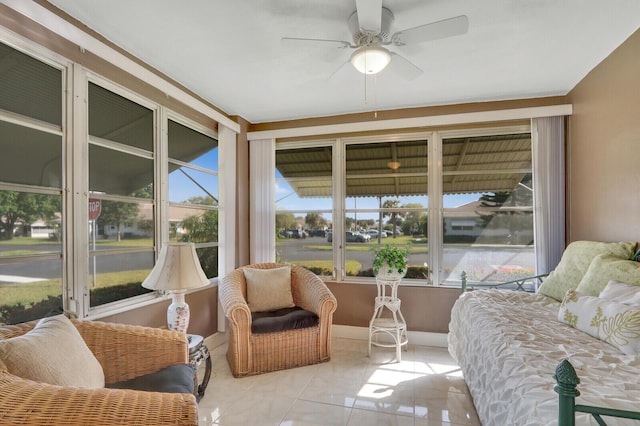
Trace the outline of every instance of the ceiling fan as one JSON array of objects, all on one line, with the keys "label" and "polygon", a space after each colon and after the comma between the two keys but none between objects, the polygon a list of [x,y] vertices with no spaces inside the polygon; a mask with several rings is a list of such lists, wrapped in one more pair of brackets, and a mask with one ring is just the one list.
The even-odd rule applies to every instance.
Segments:
[{"label": "ceiling fan", "polygon": [[282,41],[286,43],[302,43],[319,45],[341,49],[355,49],[348,61],[343,64],[340,68],[350,62],[358,71],[364,74],[376,74],[386,68],[393,59],[394,65],[394,70],[407,79],[413,79],[422,74],[423,70],[401,55],[389,49],[385,46],[400,46],[411,45],[433,40],[465,34],[468,30],[468,19],[466,15],[462,15],[438,21],[391,33],[390,29],[394,19],[393,13],[387,8],[382,6],[382,0],[356,0],[356,10],[349,16],[348,25],[353,37],[353,42],[341,40],[289,37],[283,37]]}]

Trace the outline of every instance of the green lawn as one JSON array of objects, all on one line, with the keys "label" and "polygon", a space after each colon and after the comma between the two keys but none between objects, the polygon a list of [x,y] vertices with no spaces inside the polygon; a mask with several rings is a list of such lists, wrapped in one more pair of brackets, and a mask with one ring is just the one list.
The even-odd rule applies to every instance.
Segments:
[{"label": "green lawn", "polygon": [[[0,305],[14,305],[20,303],[27,306],[45,299],[49,296],[60,296],[62,290],[61,283],[61,279],[55,279],[28,283],[11,283],[0,285]],[[98,274],[96,286],[95,288],[108,287],[134,282],[142,282],[150,272],[149,270],[137,270],[122,272]]]},{"label": "green lawn", "polygon": [[[332,261],[328,260],[305,260],[301,261],[297,261],[295,264],[312,270],[316,269],[320,269],[326,271],[332,271],[333,267]],[[360,271],[362,267],[361,263],[354,260],[347,260],[345,267],[348,275],[356,275]]]},{"label": "green lawn", "polygon": [[[43,239],[27,237],[15,237],[10,240],[0,240],[0,246],[24,245],[31,246],[38,246],[41,248],[31,250],[23,248],[14,250],[4,250],[0,252],[0,256],[22,256],[44,254],[54,252],[61,250],[61,242],[53,241],[47,239]],[[96,240],[96,246],[105,247],[153,247],[153,240],[149,238],[142,239],[124,239],[120,241],[110,240]],[[47,246],[43,250],[42,246]]]}]

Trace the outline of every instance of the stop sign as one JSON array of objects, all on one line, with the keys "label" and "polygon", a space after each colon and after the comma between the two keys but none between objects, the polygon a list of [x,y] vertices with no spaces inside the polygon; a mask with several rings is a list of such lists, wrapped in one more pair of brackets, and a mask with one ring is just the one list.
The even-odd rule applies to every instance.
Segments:
[{"label": "stop sign", "polygon": [[89,220],[93,221],[97,219],[100,215],[101,211],[101,200],[95,199],[89,199]]}]

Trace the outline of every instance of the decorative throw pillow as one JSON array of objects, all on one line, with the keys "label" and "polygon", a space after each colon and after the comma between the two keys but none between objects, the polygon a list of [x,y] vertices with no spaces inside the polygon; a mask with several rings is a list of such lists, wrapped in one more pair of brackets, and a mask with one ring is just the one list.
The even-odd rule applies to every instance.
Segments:
[{"label": "decorative throw pillow", "polygon": [[609,255],[599,255],[594,258],[585,274],[576,289],[580,293],[589,296],[598,296],[605,287],[609,281],[614,280],[632,284],[636,284],[640,285],[640,263],[629,260],[620,259]]},{"label": "decorative throw pillow", "polygon": [[567,246],[559,263],[556,267],[543,282],[538,292],[562,302],[567,290],[573,290],[577,287],[592,261],[597,256],[601,254],[607,254],[620,259],[630,259],[635,247],[635,242],[617,242],[611,243],[587,241],[576,241]]},{"label": "decorative throw pillow", "polygon": [[559,310],[558,320],[587,333],[614,346],[627,355],[636,355],[640,350],[640,307],[622,304],[591,296],[583,296],[573,290],[568,290]]},{"label": "decorative throw pillow", "polygon": [[245,278],[247,285],[247,302],[251,312],[258,312],[271,311],[284,308],[295,307],[291,289],[291,267],[287,266],[269,269],[263,269],[243,268]]},{"label": "decorative throw pillow", "polygon": [[598,297],[604,299],[614,302],[630,305],[640,306],[640,285],[630,284],[613,280],[607,284]]},{"label": "decorative throw pillow", "polygon": [[104,373],[101,365],[87,346],[76,328],[70,320],[63,315],[57,315],[40,320],[32,330],[23,335],[0,341],[0,360],[11,374],[30,380],[62,386],[66,386],[90,388],[104,388]]}]

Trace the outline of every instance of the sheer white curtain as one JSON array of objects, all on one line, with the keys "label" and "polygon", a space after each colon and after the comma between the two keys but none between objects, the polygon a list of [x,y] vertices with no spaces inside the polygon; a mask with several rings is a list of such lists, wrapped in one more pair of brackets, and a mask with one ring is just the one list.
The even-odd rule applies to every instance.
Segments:
[{"label": "sheer white curtain", "polygon": [[560,260],[565,247],[565,151],[564,116],[535,118],[531,122],[533,161],[534,203],[535,221],[534,227],[536,258],[536,274],[547,273],[554,269]]},{"label": "sheer white curtain", "polygon": [[275,139],[262,139],[258,140],[251,140],[249,148],[250,174],[250,259],[251,263],[270,262],[275,262],[275,213],[274,209],[275,191]]}]

